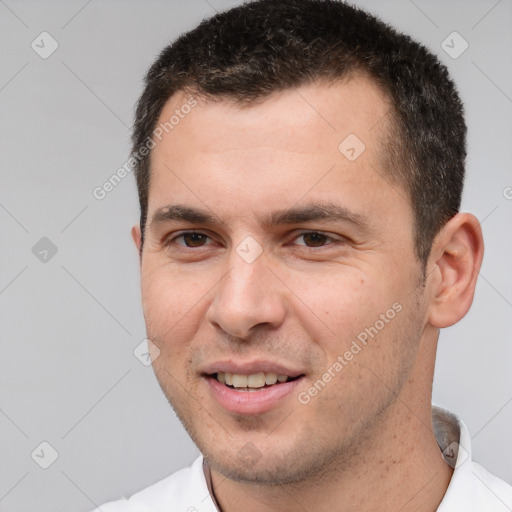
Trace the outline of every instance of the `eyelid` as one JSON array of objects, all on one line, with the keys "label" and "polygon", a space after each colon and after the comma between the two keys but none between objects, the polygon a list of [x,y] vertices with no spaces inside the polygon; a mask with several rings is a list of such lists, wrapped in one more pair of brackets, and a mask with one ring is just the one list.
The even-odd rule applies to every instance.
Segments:
[{"label": "eyelid", "polygon": [[313,233],[321,235],[325,237],[331,241],[321,246],[314,247],[303,244],[297,244],[303,247],[310,249],[320,249],[331,245],[336,242],[343,243],[348,240],[344,237],[335,235],[328,232],[312,229],[307,230],[303,230],[295,234],[290,240],[293,241],[300,237],[304,235]]},{"label": "eyelid", "polygon": [[[197,234],[202,235],[213,241],[213,238],[207,233],[203,231],[197,230],[184,230],[180,232],[174,233],[164,239],[163,244],[165,246],[169,246],[173,243],[180,247],[187,249],[198,249],[205,246],[189,247],[183,244],[179,244],[175,240],[188,234]],[[204,244],[207,245],[212,245],[210,244]]]},{"label": "eyelid", "polygon": [[[343,243],[347,241],[345,237],[314,229],[304,229],[296,232],[288,239],[292,242],[304,235],[313,233],[325,236],[330,242],[320,246],[308,246],[305,244],[296,244],[307,249],[318,250],[334,244],[332,243]],[[175,240],[188,234],[196,234],[203,235],[213,242],[214,240],[212,236],[206,232],[201,230],[184,230],[172,234],[164,239],[163,246],[169,246],[173,243],[182,248],[187,249],[196,250],[211,244],[212,243],[207,243],[204,245],[196,247],[189,247],[183,244],[177,243]]]}]

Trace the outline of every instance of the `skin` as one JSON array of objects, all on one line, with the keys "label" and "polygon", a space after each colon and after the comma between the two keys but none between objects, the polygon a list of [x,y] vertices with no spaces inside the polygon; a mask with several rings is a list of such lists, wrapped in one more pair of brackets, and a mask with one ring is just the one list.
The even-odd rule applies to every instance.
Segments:
[{"label": "skin", "polygon": [[[148,218],[140,264],[143,307],[148,335],[155,347],[154,371],[165,394],[210,466],[215,496],[223,512],[272,510],[361,511],[394,510],[435,511],[442,498],[453,472],[442,458],[431,427],[431,390],[439,329],[456,323],[470,308],[483,251],[482,235],[475,216],[457,213],[444,227],[435,240],[424,274],[413,244],[413,214],[405,191],[380,167],[380,145],[389,106],[384,94],[368,78],[357,76],[336,84],[315,83],[276,93],[253,105],[244,108],[227,99],[216,102],[201,100],[152,150]],[[214,398],[203,373],[205,366],[221,359],[243,363],[258,360],[277,361],[304,374],[293,393],[273,409],[260,414],[236,414],[226,411]],[[272,211],[331,201],[364,218],[363,227],[346,220],[320,220],[273,226],[262,221]],[[402,309],[305,405],[298,400],[351,346],[353,341],[398,302]],[[150,223],[155,211],[172,203],[204,209],[222,219],[218,225],[179,221]],[[337,147],[350,134],[355,134],[367,147],[355,161],[349,161]],[[250,235],[264,251],[250,264],[235,250]],[[164,122],[191,96],[181,91],[168,101],[159,119]],[[141,243],[140,226],[133,226],[132,235],[138,251]],[[207,237],[178,237],[185,230],[201,232]],[[312,230],[328,236],[311,235]]]}]

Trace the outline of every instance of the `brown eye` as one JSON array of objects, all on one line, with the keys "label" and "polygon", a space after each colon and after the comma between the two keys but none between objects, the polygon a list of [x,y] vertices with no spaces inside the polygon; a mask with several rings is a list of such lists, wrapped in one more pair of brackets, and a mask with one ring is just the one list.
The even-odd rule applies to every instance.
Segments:
[{"label": "brown eye", "polygon": [[[184,233],[175,238],[174,241],[180,245],[184,245],[187,247],[199,247],[204,246],[206,242],[209,237],[204,234],[196,232],[190,232],[188,233]],[[182,239],[184,243],[177,242]]]},{"label": "brown eye", "polygon": [[298,238],[302,237],[304,241],[306,246],[311,247],[319,247],[327,244],[330,239],[330,237],[321,233],[315,232],[310,232],[308,233],[304,233]]}]

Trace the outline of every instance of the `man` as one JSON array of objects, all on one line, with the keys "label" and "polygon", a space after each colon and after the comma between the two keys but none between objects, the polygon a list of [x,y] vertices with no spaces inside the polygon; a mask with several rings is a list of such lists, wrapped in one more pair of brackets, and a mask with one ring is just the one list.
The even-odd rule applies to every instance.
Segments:
[{"label": "man", "polygon": [[464,170],[466,131],[461,102],[445,67],[422,46],[363,11],[339,2],[316,0],[258,0],[212,17],[165,49],[149,71],[136,113],[132,162],[135,166],[141,210],[140,224],[131,230],[140,258],[143,307],[154,370],[162,390],[203,455],[191,466],[126,499],[101,506],[102,511],[391,511],[512,511],[512,488],[472,461],[468,430],[455,415],[430,405],[438,332],[462,319],[471,305],[484,249],[479,222],[472,214],[459,212]]}]

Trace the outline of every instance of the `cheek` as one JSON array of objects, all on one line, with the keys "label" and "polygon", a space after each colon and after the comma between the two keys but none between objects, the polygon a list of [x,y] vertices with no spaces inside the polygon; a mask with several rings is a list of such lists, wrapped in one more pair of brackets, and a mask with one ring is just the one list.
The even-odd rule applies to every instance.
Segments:
[{"label": "cheek", "polygon": [[341,350],[364,329],[372,325],[379,319],[379,315],[391,307],[393,301],[382,280],[374,282],[360,270],[353,268],[345,268],[336,273],[336,269],[317,275],[297,276],[293,279],[291,288],[298,291],[295,303],[302,312],[300,321],[306,329],[318,342],[327,353],[337,353]]},{"label": "cheek", "polygon": [[204,306],[208,290],[212,287],[209,283],[183,272],[178,272],[170,266],[163,265],[156,268],[145,271],[141,277],[142,302],[148,337],[155,340],[158,345],[162,345],[161,349],[173,346],[173,350],[181,347],[190,339],[197,328],[200,321],[200,316],[204,314]]}]

